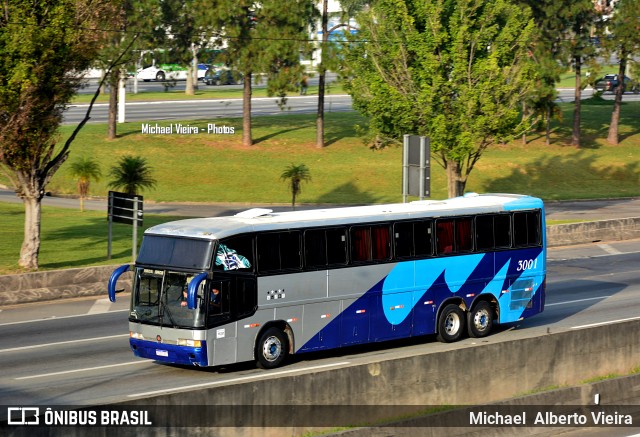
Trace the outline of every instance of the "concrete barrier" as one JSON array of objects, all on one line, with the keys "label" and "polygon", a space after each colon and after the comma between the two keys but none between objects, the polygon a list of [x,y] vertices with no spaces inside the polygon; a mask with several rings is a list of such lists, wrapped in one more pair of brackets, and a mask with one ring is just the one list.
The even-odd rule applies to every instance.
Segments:
[{"label": "concrete barrier", "polygon": [[[255,379],[238,376],[241,381],[207,384],[207,373],[203,373],[203,388],[175,392],[112,403],[112,407],[162,412],[158,421],[171,428],[173,433],[204,431],[196,429],[185,420],[198,420],[196,414],[219,415],[216,422],[226,425],[206,434],[220,436],[299,436],[315,430],[401,420],[399,427],[434,426],[433,419],[443,428],[422,428],[420,435],[458,435],[453,426],[467,427],[463,434],[469,433],[468,425],[455,411],[409,419],[403,418],[401,411],[423,411],[436,406],[487,405],[507,399],[504,403],[510,405],[593,406],[595,394],[599,394],[603,405],[637,404],[640,394],[640,375],[584,384],[587,379],[613,374],[627,374],[640,366],[640,343],[633,333],[640,329],[640,319],[516,340],[500,340],[491,336],[480,341],[468,339],[455,350],[432,351],[440,344],[424,344],[424,353],[412,356],[386,359],[366,364],[341,366],[330,370],[318,368],[304,373],[296,373],[294,366],[275,370]],[[493,430],[482,426],[475,430],[481,435],[511,435],[530,432],[505,428]],[[349,436],[389,435],[388,431],[379,434],[357,429],[343,433]],[[549,387],[565,387],[527,396],[527,392],[539,391]],[[154,435],[152,429],[141,429],[137,435]],[[542,435],[551,435],[548,428],[537,428]],[[167,389],[177,387],[175,383],[167,383]],[[456,421],[447,418],[446,414],[452,414]],[[171,408],[178,411],[171,417]],[[106,428],[105,435],[113,431]]]},{"label": "concrete barrier", "polygon": [[[117,266],[106,266],[38,272],[24,274],[0,276],[0,306],[5,305],[51,300],[62,298],[98,295],[107,296],[107,283],[110,275]],[[547,240],[549,247],[588,243],[599,241],[613,241],[640,238],[640,217],[635,218],[617,219],[547,226]],[[131,285],[131,273],[127,272],[118,283],[123,284],[129,289]]]},{"label": "concrete barrier", "polygon": [[595,221],[547,226],[547,242],[550,247],[559,246],[588,243],[602,241],[614,241],[640,238],[640,217],[627,218]]},{"label": "concrete barrier", "polygon": [[[107,297],[107,286],[110,275],[117,266],[97,266],[99,267],[76,268],[0,276],[0,305],[8,305],[43,301],[74,297],[101,295]],[[119,286],[130,290],[131,282],[131,273],[127,271],[118,282]]]}]

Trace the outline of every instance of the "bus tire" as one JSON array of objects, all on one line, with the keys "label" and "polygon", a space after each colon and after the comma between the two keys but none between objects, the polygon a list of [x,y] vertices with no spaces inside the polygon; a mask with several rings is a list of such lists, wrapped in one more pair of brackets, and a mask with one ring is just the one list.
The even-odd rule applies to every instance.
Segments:
[{"label": "bus tire", "polygon": [[158,71],[156,75],[156,80],[159,81],[164,81],[166,77],[164,72],[162,71]]},{"label": "bus tire", "polygon": [[457,341],[462,337],[465,324],[465,319],[463,310],[457,305],[453,304],[448,304],[442,311],[438,319],[438,329],[437,338],[439,341],[448,343]]},{"label": "bus tire", "polygon": [[467,324],[469,336],[473,338],[479,338],[487,336],[490,332],[492,328],[494,315],[493,309],[489,303],[485,301],[479,301],[468,314],[467,319]]},{"label": "bus tire", "polygon": [[264,331],[261,335],[256,345],[256,361],[259,367],[266,369],[276,368],[282,364],[286,357],[288,352],[288,339],[285,333],[279,329],[274,327],[271,327]]}]

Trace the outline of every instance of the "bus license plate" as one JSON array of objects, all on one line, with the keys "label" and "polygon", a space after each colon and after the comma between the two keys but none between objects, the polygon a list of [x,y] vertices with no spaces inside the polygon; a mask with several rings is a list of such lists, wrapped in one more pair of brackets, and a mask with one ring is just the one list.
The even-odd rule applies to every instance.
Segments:
[{"label": "bus license plate", "polygon": [[164,350],[156,350],[156,354],[157,356],[168,357],[168,351]]}]

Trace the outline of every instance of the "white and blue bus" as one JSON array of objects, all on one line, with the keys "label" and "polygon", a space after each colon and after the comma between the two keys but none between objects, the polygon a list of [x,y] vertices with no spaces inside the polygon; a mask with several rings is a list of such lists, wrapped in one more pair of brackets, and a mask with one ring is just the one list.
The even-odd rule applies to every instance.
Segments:
[{"label": "white and blue bus", "polygon": [[[447,200],[275,213],[267,209],[252,209],[233,216],[182,220],[159,225],[146,230],[133,271],[130,313],[130,346],[136,356],[182,365],[215,366],[254,360],[263,368],[278,367],[288,355],[436,333],[438,340],[451,343],[465,336],[480,337],[488,335],[494,324],[515,322],[543,311],[545,298],[546,255],[544,205],[540,199],[519,194],[473,194]],[[114,271],[109,283],[109,298],[115,302],[117,278],[131,267],[125,264]]]}]

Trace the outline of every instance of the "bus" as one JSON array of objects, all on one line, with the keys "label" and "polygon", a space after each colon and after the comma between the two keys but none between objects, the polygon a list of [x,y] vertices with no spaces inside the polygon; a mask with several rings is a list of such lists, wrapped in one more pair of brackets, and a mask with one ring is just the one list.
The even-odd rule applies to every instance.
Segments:
[{"label": "bus", "polygon": [[136,356],[168,363],[198,366],[218,366],[253,360],[262,368],[276,368],[291,354],[433,334],[442,342],[453,342],[467,336],[478,338],[488,335],[494,325],[515,322],[542,312],[545,300],[546,258],[544,205],[540,199],[525,195],[468,193],[463,196],[441,201],[424,200],[406,203],[278,212],[256,207],[232,216],[178,220],[146,229],[133,269],[127,264],[115,269],[108,283],[110,301],[115,302],[118,277],[132,269],[132,286],[129,318],[130,346]]}]

